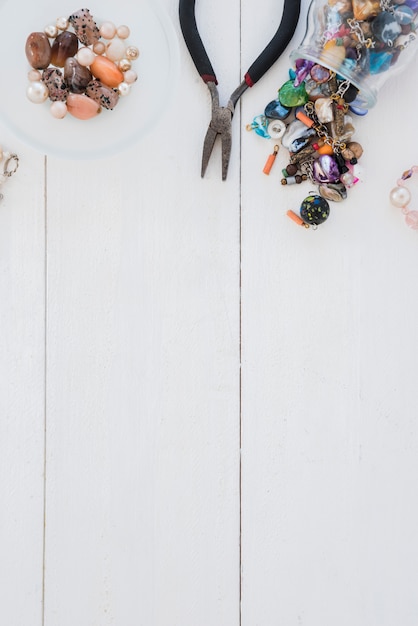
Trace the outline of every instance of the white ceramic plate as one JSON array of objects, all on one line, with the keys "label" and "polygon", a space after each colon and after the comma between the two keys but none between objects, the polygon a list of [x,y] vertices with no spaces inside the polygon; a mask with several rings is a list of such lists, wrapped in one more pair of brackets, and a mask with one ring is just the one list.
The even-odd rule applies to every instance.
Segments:
[{"label": "white ceramic plate", "polygon": [[30,67],[25,54],[26,39],[31,32],[41,31],[59,17],[70,15],[84,6],[73,5],[74,0],[51,0],[22,4],[13,0],[3,0],[0,4],[0,20],[3,32],[0,42],[1,56],[3,60],[0,70],[2,93],[0,100],[0,115],[7,126],[24,142],[45,154],[71,159],[91,159],[110,156],[130,146],[139,140],[157,124],[167,107],[175,86],[179,69],[179,54],[177,38],[172,24],[157,0],[94,0],[87,6],[97,22],[110,21],[117,25],[126,24],[132,30],[127,42],[140,48],[140,56],[132,65],[139,79],[132,86],[130,94],[121,98],[114,110],[103,110],[97,117],[85,121],[76,119],[69,115],[60,120],[53,118],[49,112],[50,100],[40,104],[34,104],[27,99],[26,92]]}]

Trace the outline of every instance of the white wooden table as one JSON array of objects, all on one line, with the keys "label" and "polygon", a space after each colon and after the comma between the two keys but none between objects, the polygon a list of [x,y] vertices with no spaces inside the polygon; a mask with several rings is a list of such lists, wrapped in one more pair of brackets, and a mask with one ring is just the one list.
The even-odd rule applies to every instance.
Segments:
[{"label": "white wooden table", "polygon": [[[416,132],[417,64],[385,86],[369,116],[356,119],[356,138],[364,145],[363,180],[316,233],[297,227],[285,216],[288,209],[296,209],[310,187],[281,188],[279,171],[287,159],[280,153],[270,178],[261,171],[272,145],[244,129],[287,78],[289,52],[302,38],[308,1],[303,2],[302,17],[290,48],[255,88],[246,92],[234,116],[232,157],[227,182],[221,182],[219,146],[204,179],[200,178],[200,150],[210,114],[209,93],[194,68],[179,32],[177,0],[163,0],[178,35],[181,60],[179,84],[166,117],[136,146],[111,158],[82,162],[46,156],[19,141],[3,124],[0,143],[20,154],[19,172],[5,186],[0,215],[0,617],[3,626],[401,626],[416,626],[418,618],[417,386],[418,376],[418,234],[405,226],[402,215],[389,204],[388,195],[402,171],[418,161]],[[254,3],[249,0],[198,0],[197,17],[225,99],[276,28],[283,3],[270,0]],[[418,184],[410,182],[418,209]]]}]

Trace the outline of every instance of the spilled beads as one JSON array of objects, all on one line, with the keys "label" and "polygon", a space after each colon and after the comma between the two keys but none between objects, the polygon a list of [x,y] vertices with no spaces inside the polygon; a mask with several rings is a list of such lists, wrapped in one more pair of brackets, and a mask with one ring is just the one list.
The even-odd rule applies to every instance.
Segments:
[{"label": "spilled beads", "polygon": [[81,9],[67,17],[59,17],[54,24],[47,25],[43,32],[33,32],[27,38],[25,48],[26,57],[32,69],[28,74],[29,82],[26,95],[31,102],[40,104],[49,99],[51,103],[50,111],[52,116],[61,120],[68,112],[74,117],[84,120],[94,118],[103,108],[112,109],[119,103],[119,96],[129,95],[131,86],[137,79],[137,74],[132,68],[132,64],[139,56],[139,49],[127,41],[131,31],[127,25],[118,26],[108,21],[98,25],[88,9]]}]

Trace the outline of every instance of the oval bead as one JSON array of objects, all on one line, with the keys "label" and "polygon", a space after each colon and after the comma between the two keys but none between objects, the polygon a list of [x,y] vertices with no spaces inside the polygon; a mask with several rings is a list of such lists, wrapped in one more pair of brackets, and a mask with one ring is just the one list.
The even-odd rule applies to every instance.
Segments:
[{"label": "oval bead", "polygon": [[117,104],[119,100],[119,93],[114,89],[102,84],[99,80],[92,80],[88,85],[85,92],[88,97],[89,97],[101,106],[107,109],[112,110]]},{"label": "oval bead", "polygon": [[64,67],[65,61],[76,54],[78,49],[78,40],[75,34],[69,31],[64,31],[57,36],[52,46],[51,63],[57,67]]},{"label": "oval bead", "polygon": [[33,32],[27,38],[25,47],[25,51],[27,59],[32,68],[37,69],[45,69],[50,64],[52,51],[51,50],[51,46],[48,38],[46,34],[42,32]]},{"label": "oval bead", "polygon": [[272,119],[283,120],[287,118],[290,114],[291,108],[285,106],[278,100],[273,100],[267,104],[265,108],[264,115],[268,118]]},{"label": "oval bead", "polygon": [[80,65],[76,59],[71,57],[65,61],[64,70],[64,77],[70,91],[77,94],[84,92],[87,86],[92,79],[92,75],[88,68]]},{"label": "oval bead", "polygon": [[90,98],[83,94],[75,94],[69,93],[67,100],[67,108],[68,112],[74,117],[81,120],[87,120],[92,118],[96,116],[101,110],[100,106],[96,102]]},{"label": "oval bead", "polygon": [[109,87],[117,87],[122,82],[124,77],[122,72],[117,67],[114,62],[102,56],[96,56],[96,57],[90,67],[93,76]]},{"label": "oval bead", "polygon": [[290,108],[303,105],[307,102],[309,97],[306,91],[304,83],[302,83],[297,87],[295,87],[291,79],[283,84],[279,91],[278,98],[281,104],[286,107]]}]

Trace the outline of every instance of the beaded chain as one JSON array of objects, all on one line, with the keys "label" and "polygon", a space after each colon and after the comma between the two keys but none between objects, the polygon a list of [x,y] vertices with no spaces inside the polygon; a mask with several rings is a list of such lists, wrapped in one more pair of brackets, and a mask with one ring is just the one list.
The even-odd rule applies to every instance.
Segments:
[{"label": "beaded chain", "polygon": [[408,226],[414,230],[418,230],[418,210],[409,210],[408,206],[411,200],[411,194],[409,190],[405,185],[405,181],[412,177],[414,174],[418,173],[418,166],[414,165],[409,170],[405,171],[397,181],[397,186],[391,190],[389,196],[391,204],[397,208],[401,208],[402,212],[405,216],[405,221]]},{"label": "beaded chain", "polygon": [[[5,182],[12,176],[14,175],[18,168],[19,164],[19,159],[17,154],[4,151],[0,148],[0,162],[3,162],[3,169],[0,175],[0,189]],[[0,200],[3,200],[3,195],[4,194],[0,193]]]}]

